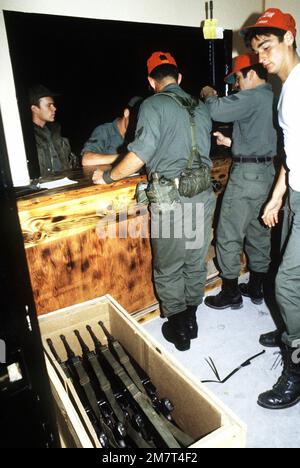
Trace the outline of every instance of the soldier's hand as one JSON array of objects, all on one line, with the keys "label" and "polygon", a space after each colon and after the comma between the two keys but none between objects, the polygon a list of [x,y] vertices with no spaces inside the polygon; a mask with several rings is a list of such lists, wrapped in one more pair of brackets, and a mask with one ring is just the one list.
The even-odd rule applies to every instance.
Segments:
[{"label": "soldier's hand", "polygon": [[272,198],[270,202],[266,205],[262,218],[264,222],[269,228],[274,227],[277,223],[278,225],[278,215],[280,210],[282,206],[282,199],[274,199]]},{"label": "soldier's hand", "polygon": [[94,173],[92,179],[94,184],[106,184],[104,180],[103,179],[103,175],[104,171],[100,169],[97,169]]},{"label": "soldier's hand", "polygon": [[217,137],[216,143],[218,144],[216,145],[222,145],[227,147],[231,147],[232,142],[231,138],[227,137],[224,136],[221,132],[218,131],[213,133],[213,135]]},{"label": "soldier's hand", "polygon": [[203,99],[207,99],[209,97],[216,96],[218,95],[216,90],[213,88],[209,86],[206,86],[202,88],[200,92],[200,97]]}]

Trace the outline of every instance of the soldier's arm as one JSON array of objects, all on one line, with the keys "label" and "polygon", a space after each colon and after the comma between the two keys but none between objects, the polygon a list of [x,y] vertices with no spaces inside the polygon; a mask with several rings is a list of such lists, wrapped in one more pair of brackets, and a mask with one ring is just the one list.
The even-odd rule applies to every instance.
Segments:
[{"label": "soldier's arm", "polygon": [[220,98],[215,96],[211,96],[206,99],[205,103],[208,108],[211,118],[216,121],[227,123],[240,120],[247,117],[251,111],[254,104],[251,94],[248,92],[240,92],[230,96]]},{"label": "soldier's arm", "polygon": [[272,197],[270,201],[265,208],[262,218],[265,224],[269,227],[274,227],[278,222],[278,215],[280,210],[282,206],[284,194],[285,194],[287,189],[286,176],[286,170],[283,165],[276,185],[273,192]]},{"label": "soldier's arm", "polygon": [[117,180],[127,177],[138,171],[144,166],[144,162],[133,152],[129,152],[117,166],[111,171],[111,175],[112,179]]},{"label": "soldier's arm", "polygon": [[206,99],[213,96],[218,96],[218,94],[216,90],[210,86],[206,86],[201,89],[200,94],[201,99]]},{"label": "soldier's arm", "polygon": [[112,151],[108,152],[108,144],[111,148],[110,137],[107,125],[103,124],[104,125],[100,125],[94,129],[91,135],[84,145],[81,153],[82,155],[82,166],[93,166],[97,165],[110,164],[114,163],[119,156],[116,148]]},{"label": "soldier's arm", "polygon": [[224,136],[221,132],[218,131],[213,133],[213,135],[217,137],[216,141],[217,145],[222,145],[227,147],[231,147],[232,143],[232,142],[231,138],[227,137]]},{"label": "soldier's arm", "polygon": [[110,164],[114,163],[119,156],[118,154],[113,155],[109,154],[90,152],[92,151],[88,151],[83,153],[82,162],[82,166],[93,166],[97,165]]},{"label": "soldier's arm", "polygon": [[[113,181],[117,181],[127,177],[133,174],[138,171],[144,166],[144,162],[133,152],[129,152],[115,168],[114,167],[110,173],[110,176]],[[103,177],[103,172],[100,168],[93,174],[93,182],[96,184],[105,184]]]}]

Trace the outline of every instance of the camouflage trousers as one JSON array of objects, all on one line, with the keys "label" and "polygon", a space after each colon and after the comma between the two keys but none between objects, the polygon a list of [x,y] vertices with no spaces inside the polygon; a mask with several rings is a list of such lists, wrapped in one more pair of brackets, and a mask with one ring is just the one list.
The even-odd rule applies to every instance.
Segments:
[{"label": "camouflage trousers", "polygon": [[217,240],[216,247],[217,259],[223,278],[230,279],[238,278],[240,273],[240,255],[244,248],[247,255],[249,269],[256,272],[264,273],[268,272],[270,261],[271,239],[270,229],[263,224],[261,218],[263,206],[268,200],[271,189],[274,182],[275,172],[273,162],[265,163],[237,163],[233,164],[227,187],[223,198],[217,231]]},{"label": "camouflage trousers", "polygon": [[211,233],[212,219],[215,207],[215,196],[211,188],[192,198],[180,197],[180,202],[167,206],[151,205],[151,238],[153,261],[153,272],[155,288],[160,304],[162,314],[167,317],[184,311],[188,305],[198,305],[202,302],[207,273],[206,266],[206,259],[211,239]]}]

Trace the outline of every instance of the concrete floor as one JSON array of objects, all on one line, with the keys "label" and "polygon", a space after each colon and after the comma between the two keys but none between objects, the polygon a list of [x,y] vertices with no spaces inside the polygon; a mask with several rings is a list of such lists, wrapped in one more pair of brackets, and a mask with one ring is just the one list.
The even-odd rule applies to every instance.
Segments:
[{"label": "concrete floor", "polygon": [[[145,324],[145,329],[190,372],[201,381],[215,379],[214,374],[204,359],[211,356],[222,379],[249,358],[265,349],[266,353],[252,361],[251,365],[241,369],[224,384],[213,383],[205,384],[216,395],[248,425],[248,448],[300,448],[300,404],[286,410],[274,411],[263,409],[257,405],[257,399],[258,393],[271,389],[281,372],[282,368],[280,364],[274,367],[274,363],[278,360],[278,350],[274,348],[264,348],[257,342],[260,334],[273,330],[274,325],[266,305],[256,306],[248,299],[244,297],[244,307],[239,310],[231,310],[217,311],[201,305],[197,312],[199,331],[198,339],[192,340],[191,350],[184,352],[177,351],[173,345],[165,341],[161,333],[162,319],[158,318]],[[244,276],[241,281],[246,281],[248,276]],[[215,290],[213,294],[219,291]]]}]

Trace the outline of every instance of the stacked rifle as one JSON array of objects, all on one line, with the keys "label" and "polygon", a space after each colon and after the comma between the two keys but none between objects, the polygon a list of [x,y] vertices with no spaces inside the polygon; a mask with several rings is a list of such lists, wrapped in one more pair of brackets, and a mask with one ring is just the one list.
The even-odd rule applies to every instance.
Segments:
[{"label": "stacked rifle", "polygon": [[173,405],[168,398],[160,399],[155,388],[149,377],[125,351],[121,345],[108,331],[102,322],[98,322],[107,339],[107,345],[103,345],[90,326],[85,326],[94,343],[94,350],[89,349],[78,330],[74,330],[82,351],[82,356],[75,355],[64,335],[60,336],[67,354],[67,360],[64,362],[60,359],[51,339],[47,339],[50,350],[67,377],[71,380],[87,414],[94,428],[102,448],[180,448],[189,446],[193,443],[193,439],[182,431],[176,424],[172,417]]}]

